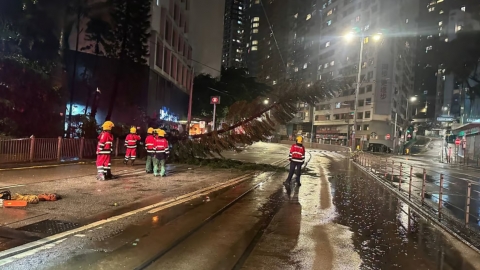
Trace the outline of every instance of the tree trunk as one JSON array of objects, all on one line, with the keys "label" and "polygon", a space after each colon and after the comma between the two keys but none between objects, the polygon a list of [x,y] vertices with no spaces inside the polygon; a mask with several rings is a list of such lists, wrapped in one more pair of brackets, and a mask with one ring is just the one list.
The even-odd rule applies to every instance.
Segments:
[{"label": "tree trunk", "polygon": [[235,129],[236,128],[248,123],[261,116],[272,109],[278,105],[275,102],[274,104],[255,114],[249,118],[246,119],[231,126],[227,129],[225,130],[213,131],[205,134],[193,135],[192,137],[193,139],[202,137],[203,135],[211,136],[214,132],[218,134],[222,134],[230,131]]},{"label": "tree trunk", "polygon": [[119,65],[117,69],[116,75],[113,88],[113,91],[111,95],[110,100],[108,111],[106,116],[105,121],[107,121],[111,120],[112,115],[115,101],[118,94],[119,82],[119,81],[122,77],[123,71],[124,58],[126,46],[126,42],[128,34],[129,16],[128,12],[129,10],[129,1],[126,1],[125,14],[125,23],[123,26],[123,35],[120,53]]},{"label": "tree trunk", "polygon": [[80,8],[78,8],[77,13],[77,26],[76,45],[74,55],[74,61],[73,66],[74,64],[73,70],[72,81],[70,89],[70,102],[69,107],[68,124],[67,128],[66,135],[68,138],[70,136],[72,120],[72,114],[73,102],[74,94],[75,82],[77,67],[78,49],[79,45],[80,25],[80,21],[81,15]]}]

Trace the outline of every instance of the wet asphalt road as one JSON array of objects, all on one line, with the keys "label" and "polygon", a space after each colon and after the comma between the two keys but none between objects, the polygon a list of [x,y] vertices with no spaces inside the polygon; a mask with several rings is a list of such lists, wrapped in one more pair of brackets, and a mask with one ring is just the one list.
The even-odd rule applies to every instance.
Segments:
[{"label": "wet asphalt road", "polygon": [[471,183],[471,191],[470,214],[469,224],[476,227],[480,231],[480,168],[468,167],[456,164],[440,163],[440,157],[442,146],[444,142],[442,139],[432,139],[430,143],[419,153],[411,156],[393,155],[376,156],[380,158],[374,162],[385,164],[388,157],[388,167],[389,165],[388,173],[391,169],[391,162],[394,161],[395,166],[394,175],[398,175],[400,162],[403,167],[404,182],[408,181],[407,177],[411,166],[414,177],[414,192],[420,194],[424,168],[427,176],[426,191],[433,196],[431,200],[433,204],[438,204],[440,179],[443,175],[443,196],[442,200],[445,204],[446,211],[454,217],[460,220],[465,220],[466,199],[468,190],[468,183]]},{"label": "wet asphalt road", "polygon": [[[124,220],[74,236],[9,264],[1,265],[0,269],[480,269],[480,256],[467,247],[440,231],[417,215],[375,180],[363,176],[352,163],[336,153],[314,153],[302,178],[302,186],[291,185],[282,186],[287,172],[261,174],[241,184],[159,212],[148,214],[140,221]],[[236,158],[250,161],[279,159],[287,155],[288,147],[274,144],[256,144],[243,153],[233,154]]]}]

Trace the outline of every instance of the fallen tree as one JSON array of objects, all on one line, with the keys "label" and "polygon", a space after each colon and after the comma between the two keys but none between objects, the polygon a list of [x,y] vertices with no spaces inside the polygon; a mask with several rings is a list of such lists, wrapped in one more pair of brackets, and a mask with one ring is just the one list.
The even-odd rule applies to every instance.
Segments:
[{"label": "fallen tree", "polygon": [[[221,152],[227,150],[241,151],[236,147],[239,145],[249,145],[262,140],[266,137],[273,135],[276,125],[284,125],[293,119],[298,110],[298,104],[303,103],[313,106],[319,102],[331,99],[343,91],[352,88],[350,83],[344,80],[331,80],[329,81],[318,81],[314,84],[308,85],[286,82],[276,85],[271,92],[268,97],[259,97],[251,102],[239,101],[229,107],[225,120],[228,124],[222,124],[219,130],[215,130],[209,133],[191,136],[185,134],[171,138],[171,143],[173,144],[172,157],[175,160],[187,160],[199,158],[214,157],[216,154],[221,156]],[[240,134],[235,132],[236,128],[241,128],[245,132]],[[268,105],[263,102],[266,98],[270,101]]]}]

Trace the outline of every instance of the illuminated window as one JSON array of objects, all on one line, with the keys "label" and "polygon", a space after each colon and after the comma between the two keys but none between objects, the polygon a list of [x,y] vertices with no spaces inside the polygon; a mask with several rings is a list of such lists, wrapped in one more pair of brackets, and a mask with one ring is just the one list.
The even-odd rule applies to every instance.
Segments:
[{"label": "illuminated window", "polygon": [[308,14],[306,18],[306,20],[312,19],[311,18],[311,14]]},{"label": "illuminated window", "polygon": [[251,49],[253,51],[257,51],[258,49],[258,47],[256,46],[252,46]]},{"label": "illuminated window", "polygon": [[326,42],[326,43],[325,47],[329,47],[330,45],[330,41]]},{"label": "illuminated window", "polygon": [[427,10],[430,12],[434,11],[435,9],[435,7],[431,7]]},{"label": "illuminated window", "polygon": [[252,45],[258,45],[258,41],[257,40],[253,40],[252,43]]},{"label": "illuminated window", "polygon": [[330,64],[330,66],[334,66],[335,62],[333,61],[331,61]]},{"label": "illuminated window", "polygon": [[433,47],[431,45],[426,47],[426,52],[427,52],[433,49]]},{"label": "illuminated window", "polygon": [[466,7],[464,5],[462,8],[461,6],[461,9],[464,13],[466,11]]},{"label": "illuminated window", "polygon": [[294,16],[294,18],[298,18],[298,14],[297,12]]},{"label": "illuminated window", "polygon": [[278,82],[274,80],[272,83],[274,85],[278,84],[276,83]]},{"label": "illuminated window", "polygon": [[440,9],[439,14],[443,14],[444,12],[445,11],[441,10]]},{"label": "illuminated window", "polygon": [[254,22],[258,22],[259,21],[259,17],[254,17],[253,20]]},{"label": "illuminated window", "polygon": [[254,28],[258,28],[259,27],[259,23],[253,23],[252,26]]},{"label": "illuminated window", "polygon": [[330,20],[327,21],[327,26],[330,26],[332,23],[332,21]]},{"label": "illuminated window", "polygon": [[299,68],[298,70],[298,67],[295,67],[294,70],[296,72],[298,72]]},{"label": "illuminated window", "polygon": [[334,9],[330,10],[327,12],[327,16],[329,16],[333,14],[333,10]]},{"label": "illuminated window", "polygon": [[303,65],[303,69],[306,69],[308,66],[308,64],[306,63]]},{"label": "illuminated window", "polygon": [[457,25],[455,29],[455,32],[457,32],[461,30],[462,30],[462,25]]},{"label": "illuminated window", "polygon": [[242,24],[242,22],[241,21],[237,21],[238,24]]},{"label": "illuminated window", "polygon": [[255,0],[255,4],[260,4],[260,0]]},{"label": "illuminated window", "polygon": [[440,26],[444,25],[443,24],[443,22],[441,21],[437,24]]},{"label": "illuminated window", "polygon": [[253,29],[252,33],[258,33],[258,29]]},{"label": "illuminated window", "polygon": [[437,3],[440,3],[444,1],[445,0],[437,0]]}]

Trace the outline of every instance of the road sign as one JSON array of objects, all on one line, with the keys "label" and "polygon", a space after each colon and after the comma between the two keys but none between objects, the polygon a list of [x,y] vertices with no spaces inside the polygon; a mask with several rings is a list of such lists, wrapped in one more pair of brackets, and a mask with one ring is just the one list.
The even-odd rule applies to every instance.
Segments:
[{"label": "road sign", "polygon": [[455,143],[456,145],[460,145],[461,140],[458,138],[456,138]]},{"label": "road sign", "polygon": [[218,96],[214,96],[210,97],[210,104],[214,104],[215,105],[220,104],[220,97]]},{"label": "road sign", "polygon": [[385,137],[386,140],[390,140],[390,136],[391,138],[390,134],[387,134]]}]

